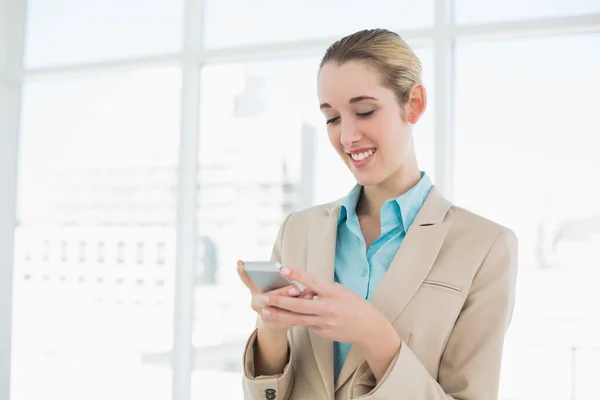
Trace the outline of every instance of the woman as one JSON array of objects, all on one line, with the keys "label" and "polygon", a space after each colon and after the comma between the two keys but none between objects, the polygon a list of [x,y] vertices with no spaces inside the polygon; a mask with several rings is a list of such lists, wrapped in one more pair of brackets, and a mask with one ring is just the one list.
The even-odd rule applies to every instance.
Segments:
[{"label": "woman", "polygon": [[238,261],[238,273],[252,293],[252,308],[259,313],[257,328],[248,341],[244,356],[244,392],[247,399],[403,399],[418,400],[453,399],[472,400],[497,399],[503,342],[513,309],[517,259],[517,238],[511,230],[451,204],[439,193],[426,174],[419,169],[413,144],[412,129],[426,110],[427,96],[421,81],[421,63],[414,53],[397,34],[384,30],[364,30],[339,40],[326,51],[317,77],[320,108],[325,117],[330,142],[356,178],[357,186],[342,200],[288,215],[282,225],[271,257],[284,265],[281,273],[309,288],[300,297],[298,289],[292,286],[264,294],[255,288]]}]

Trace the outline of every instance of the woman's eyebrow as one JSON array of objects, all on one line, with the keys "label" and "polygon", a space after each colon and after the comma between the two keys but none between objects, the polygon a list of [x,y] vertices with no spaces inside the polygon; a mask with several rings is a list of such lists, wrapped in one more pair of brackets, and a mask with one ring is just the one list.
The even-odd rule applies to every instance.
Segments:
[{"label": "woman's eyebrow", "polygon": [[[360,96],[354,97],[349,100],[349,103],[352,104],[360,102],[366,100],[377,100],[379,99],[369,96],[364,95]],[[322,103],[320,106],[320,109],[331,108],[332,108],[330,104],[326,103]]]}]

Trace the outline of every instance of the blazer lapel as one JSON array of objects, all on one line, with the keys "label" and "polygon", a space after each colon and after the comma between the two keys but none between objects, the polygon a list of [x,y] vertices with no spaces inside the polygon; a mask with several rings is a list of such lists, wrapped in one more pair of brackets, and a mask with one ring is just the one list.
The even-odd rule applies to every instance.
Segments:
[{"label": "blazer lapel", "polygon": [[[324,214],[319,221],[311,221],[310,226],[309,241],[307,259],[307,271],[317,277],[320,281],[334,283],[334,269],[336,245],[339,211],[340,207],[339,203],[332,203],[326,207],[327,214]],[[329,399],[333,400],[334,396],[333,357],[333,344],[331,340],[323,338],[314,332],[309,327],[309,334],[316,361],[328,395]]]},{"label": "blazer lapel", "polygon": [[[444,199],[434,186],[408,231],[401,246],[392,261],[384,277],[377,287],[372,300],[373,305],[384,314],[389,321],[393,322],[408,303],[426,278],[434,263],[445,239],[451,224],[450,221],[442,221],[452,203]],[[339,389],[352,375],[360,364],[364,361],[364,357],[356,346],[352,346],[338,377],[335,386],[335,390]]]}]

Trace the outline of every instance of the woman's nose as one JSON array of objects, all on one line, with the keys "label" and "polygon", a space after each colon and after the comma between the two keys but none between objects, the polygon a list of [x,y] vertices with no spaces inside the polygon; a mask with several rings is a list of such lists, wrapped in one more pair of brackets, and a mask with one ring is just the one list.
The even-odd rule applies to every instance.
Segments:
[{"label": "woman's nose", "polygon": [[354,123],[350,121],[351,122],[343,122],[341,126],[341,133],[340,140],[343,146],[347,147],[361,139],[361,135]]}]

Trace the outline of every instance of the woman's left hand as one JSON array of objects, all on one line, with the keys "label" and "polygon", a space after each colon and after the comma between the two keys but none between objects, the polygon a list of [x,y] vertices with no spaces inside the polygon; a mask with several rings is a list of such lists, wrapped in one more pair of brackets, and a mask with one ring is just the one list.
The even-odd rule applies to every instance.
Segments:
[{"label": "woman's left hand", "polygon": [[313,291],[317,293],[318,299],[297,298],[275,295],[263,296],[264,309],[268,315],[263,316],[269,320],[293,326],[298,325],[308,326],[321,336],[336,341],[350,343],[363,346],[372,341],[375,336],[392,328],[385,316],[370,303],[350,290],[337,283],[323,283],[307,272],[288,268],[282,268],[282,274],[289,279],[301,283]]}]

